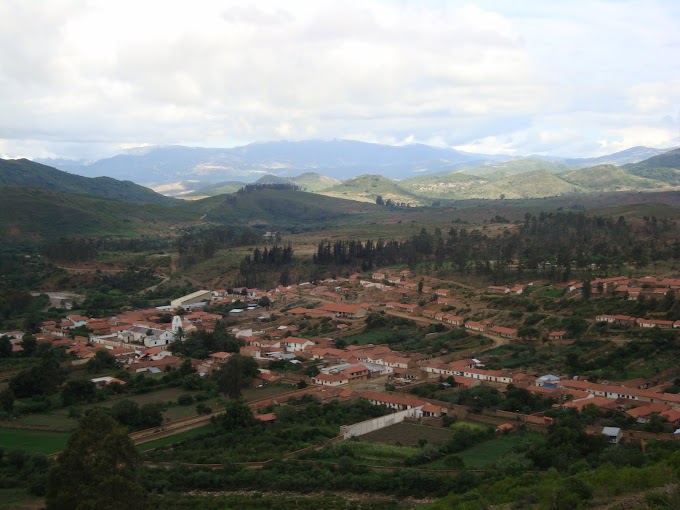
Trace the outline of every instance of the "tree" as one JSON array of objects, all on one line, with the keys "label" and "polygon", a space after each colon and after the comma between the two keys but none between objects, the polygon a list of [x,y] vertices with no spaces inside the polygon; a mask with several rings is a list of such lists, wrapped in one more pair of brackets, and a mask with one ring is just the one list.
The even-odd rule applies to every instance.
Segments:
[{"label": "tree", "polygon": [[25,334],[22,338],[21,346],[23,347],[23,355],[26,357],[32,357],[37,349],[38,343],[36,337],[31,334]]},{"label": "tree", "polygon": [[215,423],[224,430],[230,432],[239,429],[248,428],[258,423],[249,406],[245,402],[237,400],[226,402],[225,409],[225,413],[215,418]]},{"label": "tree", "polygon": [[29,369],[22,371],[9,381],[9,385],[18,398],[25,398],[37,395],[49,395],[57,392],[59,387],[64,381],[66,377],[65,371],[60,365],[59,361],[51,350],[46,356],[42,358],[40,364]]},{"label": "tree", "polygon": [[269,297],[267,296],[262,296],[258,301],[258,305],[263,308],[267,308],[271,306],[271,301]]},{"label": "tree", "polygon": [[10,339],[11,338],[3,334],[0,338],[0,358],[6,358],[11,357],[12,353],[12,344]]},{"label": "tree", "polygon": [[96,396],[96,388],[94,383],[87,379],[83,378],[68,381],[62,390],[62,401],[64,406],[70,406],[77,403],[87,401],[92,401]]},{"label": "tree", "polygon": [[589,299],[592,295],[592,285],[589,279],[582,282],[584,283],[583,284],[582,291],[582,295],[584,299]]},{"label": "tree", "polygon": [[259,374],[257,362],[253,358],[242,356],[237,354],[229,358],[225,364],[215,374],[216,381],[219,391],[226,394],[229,398],[238,399],[241,395],[242,388],[250,383],[253,378]]},{"label": "tree", "polygon": [[382,196],[381,195],[377,195],[376,198],[376,205],[384,205],[384,201]]},{"label": "tree", "polygon": [[128,399],[124,399],[117,402],[112,406],[111,411],[112,417],[122,424],[129,427],[135,427],[140,421],[140,409],[138,404],[134,401]]},{"label": "tree", "polygon": [[103,409],[95,409],[87,414],[80,420],[79,425],[70,438],[64,451],[59,455],[56,466],[49,471],[46,501],[46,510],[93,510],[98,508],[113,510],[142,510],[147,508],[146,494],[140,482],[140,464],[139,455],[134,444],[127,435],[126,429],[122,427]]},{"label": "tree", "polygon": [[11,388],[7,388],[0,392],[0,407],[6,414],[10,415],[13,409],[15,400],[15,395]]},{"label": "tree", "polygon": [[108,350],[104,349],[98,349],[94,357],[88,361],[86,365],[88,372],[94,373],[99,372],[104,370],[113,369],[117,367],[117,361],[115,357]]}]

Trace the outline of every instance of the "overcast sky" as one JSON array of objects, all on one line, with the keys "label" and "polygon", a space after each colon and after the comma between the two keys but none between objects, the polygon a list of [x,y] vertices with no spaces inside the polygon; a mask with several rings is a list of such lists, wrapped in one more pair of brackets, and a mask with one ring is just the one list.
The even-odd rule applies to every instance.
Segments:
[{"label": "overcast sky", "polygon": [[344,138],[391,144],[417,142],[477,152],[577,156],[601,155],[637,145],[668,147],[680,145],[680,1],[453,1],[291,0],[267,2],[108,0],[1,0],[0,5],[0,155],[4,157],[45,157],[100,158],[130,147],[153,144],[179,144],[225,148],[255,141]]}]

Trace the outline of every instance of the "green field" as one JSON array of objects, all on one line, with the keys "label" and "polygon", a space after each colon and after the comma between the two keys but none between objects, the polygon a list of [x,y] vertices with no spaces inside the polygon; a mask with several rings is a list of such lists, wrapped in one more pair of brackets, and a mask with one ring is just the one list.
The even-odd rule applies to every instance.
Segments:
[{"label": "green field", "polygon": [[5,451],[16,450],[24,450],[33,453],[51,454],[63,450],[69,438],[69,434],[65,432],[57,432],[16,429],[0,428],[0,445]]},{"label": "green field", "polygon": [[360,437],[360,441],[394,444],[399,443],[403,445],[413,446],[418,445],[419,439],[424,439],[431,443],[441,443],[447,441],[452,438],[453,433],[450,429],[446,429],[407,423],[400,423],[395,425],[378,430]]},{"label": "green field", "polygon": [[491,466],[501,457],[512,449],[517,443],[517,438],[512,435],[500,435],[495,438],[473,447],[458,454],[459,457],[463,459],[465,467],[475,469],[483,469]]},{"label": "green field", "polygon": [[31,414],[19,416],[15,421],[17,423],[28,426],[45,426],[59,428],[67,430],[72,430],[76,428],[77,424],[77,420],[67,416],[66,413],[55,412],[53,413],[49,413]]}]

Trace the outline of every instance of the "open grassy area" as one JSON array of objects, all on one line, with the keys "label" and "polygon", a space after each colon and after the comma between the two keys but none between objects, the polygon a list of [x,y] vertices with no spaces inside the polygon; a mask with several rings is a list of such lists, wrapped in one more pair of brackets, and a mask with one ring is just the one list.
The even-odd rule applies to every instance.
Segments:
[{"label": "open grassy area", "polygon": [[361,441],[406,445],[411,446],[417,445],[420,439],[424,439],[431,443],[440,443],[451,439],[453,432],[449,429],[445,429],[427,426],[408,423],[400,423],[359,437]]},{"label": "open grassy area", "polygon": [[71,430],[75,429],[77,425],[77,420],[68,417],[65,411],[63,412],[46,413],[23,415],[17,418],[14,422],[29,426],[33,425],[46,426]]},{"label": "open grassy area", "polygon": [[0,444],[6,451],[17,449],[24,450],[33,453],[51,454],[63,450],[69,438],[69,433],[65,432],[58,432],[16,429],[0,428]]},{"label": "open grassy area", "polygon": [[517,443],[517,437],[511,435],[500,435],[490,440],[473,447],[458,454],[463,460],[465,467],[475,469],[483,469],[491,466],[501,457],[512,449]]}]

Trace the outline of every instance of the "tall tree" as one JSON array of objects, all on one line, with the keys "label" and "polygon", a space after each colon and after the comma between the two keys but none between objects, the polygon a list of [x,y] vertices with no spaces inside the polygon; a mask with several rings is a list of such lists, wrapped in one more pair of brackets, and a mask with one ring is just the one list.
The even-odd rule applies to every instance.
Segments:
[{"label": "tall tree", "polygon": [[69,440],[65,449],[59,456],[56,466],[49,471],[46,501],[46,510],[92,510],[96,509],[119,510],[142,510],[147,507],[145,491],[139,480],[139,455],[126,430],[122,427],[103,409],[95,409],[84,416]]},{"label": "tall tree", "polygon": [[258,374],[258,366],[254,359],[239,355],[233,355],[227,361],[215,374],[217,385],[220,391],[226,394],[229,398],[238,399],[241,395],[242,388],[250,383],[254,377]]}]

